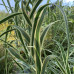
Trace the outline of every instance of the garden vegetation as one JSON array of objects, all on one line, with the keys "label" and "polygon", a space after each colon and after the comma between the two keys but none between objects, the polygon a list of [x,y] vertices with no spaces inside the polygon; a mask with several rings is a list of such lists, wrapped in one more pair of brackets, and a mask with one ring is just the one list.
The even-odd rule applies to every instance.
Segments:
[{"label": "garden vegetation", "polygon": [[[5,0],[2,0],[2,5],[6,8],[7,12],[8,13],[1,13],[0,11],[0,17],[1,17],[1,14],[6,14],[3,16],[5,17],[0,18],[0,72],[2,74],[74,74],[74,10],[74,6],[68,7],[70,6],[63,6],[62,4],[62,0],[58,0],[54,3],[51,3],[50,0],[47,0],[47,3],[43,5],[40,5],[43,0],[14,0],[15,4],[15,6],[13,7],[11,6],[10,1],[11,0],[7,0],[8,5],[7,7],[4,1]],[[20,8],[20,4],[21,2],[21,6]]]}]

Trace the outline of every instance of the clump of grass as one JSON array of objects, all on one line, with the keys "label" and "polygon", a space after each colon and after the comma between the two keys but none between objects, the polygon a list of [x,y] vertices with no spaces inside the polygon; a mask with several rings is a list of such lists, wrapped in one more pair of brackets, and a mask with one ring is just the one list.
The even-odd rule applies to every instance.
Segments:
[{"label": "clump of grass", "polygon": [[[11,16],[5,17],[2,21],[1,19],[0,24],[4,22],[10,18],[14,16],[16,17],[14,19],[15,25],[7,27],[7,30],[3,33],[0,35],[0,37],[6,34],[5,39],[6,40],[1,39],[6,45],[7,49],[6,50],[6,55],[5,53],[6,60],[5,64],[6,64],[5,70],[6,74],[8,73],[7,68],[7,58],[8,52],[11,52],[9,53],[15,57],[15,58],[12,57],[16,64],[20,67],[23,72],[24,72],[24,69],[27,70],[25,69],[29,70],[33,70],[33,73],[40,74],[48,73],[46,72],[48,69],[48,68],[50,69],[49,73],[53,73],[56,74],[60,73],[67,74],[71,74],[71,68],[68,60],[69,60],[70,56],[69,58],[70,47],[69,34],[68,22],[67,17],[64,11],[59,5],[53,4],[47,4],[43,5],[39,8],[37,10],[37,8],[41,2],[43,0],[38,0],[32,9],[33,10],[24,10],[24,8],[29,8],[29,5],[30,1],[27,2],[26,5],[25,5],[23,0],[22,1],[22,13],[13,13],[14,12],[11,7],[9,1],[9,0],[8,1],[8,3],[10,8],[13,14],[9,15]],[[44,53],[45,57],[42,56],[40,55],[42,55],[42,51],[45,51],[45,50],[43,47],[44,40],[46,35],[48,31],[52,26],[52,25],[57,23],[58,22],[62,20],[57,20],[48,24],[43,31],[41,35],[40,34],[41,28],[43,24],[44,17],[46,14],[46,7],[50,5],[53,5],[59,8],[64,18],[66,31],[65,33],[66,35],[67,45],[67,49],[68,50],[64,51],[64,48],[61,43],[54,39],[52,39],[55,44],[56,44],[57,48],[56,47],[57,53],[54,49],[54,53],[52,50],[50,55],[46,55],[46,53]],[[19,48],[23,51],[22,52],[25,56],[24,58],[20,53],[18,49],[18,47],[15,47],[7,41],[7,39],[9,32],[13,31],[13,30],[15,31],[17,39],[15,40],[18,42],[17,38],[18,39],[19,39],[22,45],[23,49],[21,48]],[[16,15],[20,15],[18,14],[23,14],[24,17],[23,22],[24,20],[26,25],[27,23],[28,27],[28,33],[25,28],[20,26],[19,25],[18,19]],[[15,6],[15,12],[18,12],[18,10]],[[18,1],[16,2],[15,0],[15,2],[17,6],[19,2]],[[30,13],[30,15],[27,14],[27,11],[31,12]],[[51,51],[49,51],[46,48],[46,51],[47,51],[49,52]],[[35,17],[34,15],[35,13]],[[41,58],[43,57],[43,59]],[[52,67],[51,65],[52,63]]]}]

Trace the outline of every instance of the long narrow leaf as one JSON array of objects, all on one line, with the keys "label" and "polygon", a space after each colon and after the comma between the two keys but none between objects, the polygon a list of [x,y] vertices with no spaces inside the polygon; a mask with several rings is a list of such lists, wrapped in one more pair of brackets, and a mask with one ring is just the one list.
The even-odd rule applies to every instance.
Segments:
[{"label": "long narrow leaf", "polygon": [[7,41],[8,32],[7,31],[10,31],[8,30],[12,27],[10,26],[8,26],[6,31],[7,33],[6,32],[5,41]]},{"label": "long narrow leaf", "polygon": [[4,22],[13,17],[17,15],[21,14],[23,13],[14,13],[10,15],[1,20],[0,19],[0,24]]},{"label": "long narrow leaf", "polygon": [[25,56],[28,57],[28,51],[25,45],[22,37],[20,32],[18,30],[18,35],[22,44],[24,48]]},{"label": "long narrow leaf", "polygon": [[30,14],[30,19],[31,19],[37,8],[41,2],[43,0],[38,0],[38,1],[33,8]]},{"label": "long narrow leaf", "polygon": [[[67,17],[63,9],[58,5],[56,5],[60,10],[62,12],[66,26],[66,32],[68,44],[67,52],[66,61],[66,65],[68,65],[68,60],[69,54],[70,44],[69,37],[69,33],[68,22]],[[68,68],[68,70],[69,70],[69,69]]]},{"label": "long narrow leaf", "polygon": [[21,33],[28,42],[30,42],[30,38],[28,34],[24,31],[24,29],[18,26],[12,26],[14,27],[21,32]]},{"label": "long narrow leaf", "polygon": [[4,1],[5,0],[2,0],[3,4],[5,7],[7,11],[8,12],[9,12],[7,7]]},{"label": "long narrow leaf", "polygon": [[59,20],[56,21],[51,23],[44,29],[44,30],[40,38],[40,40],[41,44],[42,44],[46,35],[48,31],[52,26],[54,24],[57,22],[61,21]]},{"label": "long narrow leaf", "polygon": [[32,27],[32,24],[30,18],[29,18],[27,13],[26,12],[23,7],[23,0],[22,3],[22,8],[23,14],[26,20],[30,27]]},{"label": "long narrow leaf", "polygon": [[13,13],[13,10],[10,4],[9,0],[7,0],[7,2],[12,13]]},{"label": "long narrow leaf", "polygon": [[17,65],[23,70],[24,70],[22,66],[13,58],[12,58]]},{"label": "long narrow leaf", "polygon": [[40,35],[39,37],[40,33],[40,28],[44,17],[45,9],[42,13],[38,23],[36,24],[38,24],[36,30],[35,41],[36,53],[36,59],[37,71],[36,69],[37,73],[37,74],[40,73],[41,69],[41,60],[40,47]]},{"label": "long narrow leaf", "polygon": [[49,60],[55,59],[57,57],[54,55],[50,55],[48,56],[44,59],[42,69],[41,74],[45,74],[45,68]]},{"label": "long narrow leaf", "polygon": [[59,48],[61,52],[62,59],[64,64],[64,67],[66,67],[66,57],[64,49],[60,43],[58,41],[54,40],[52,41],[55,41]]},{"label": "long narrow leaf", "polygon": [[9,52],[10,50],[11,55],[12,55],[19,59],[23,61],[26,61],[24,59],[18,52],[11,48],[8,48]]},{"label": "long narrow leaf", "polygon": [[8,45],[9,46],[16,50],[18,50],[16,48],[7,42],[1,39],[0,40],[2,41]]},{"label": "long narrow leaf", "polygon": [[1,37],[7,33],[12,31],[17,29],[10,29],[12,30],[8,30],[2,33],[0,36]]},{"label": "long narrow leaf", "polygon": [[[41,6],[38,11],[35,18],[34,23],[32,27],[32,32],[31,36],[32,34],[31,38],[32,36],[31,41],[31,46],[33,46],[34,38],[35,31],[37,26],[38,21],[41,11],[47,6],[51,4],[46,4],[42,6]],[[33,57],[34,53],[33,48],[31,49],[32,55]]]},{"label": "long narrow leaf", "polygon": [[62,72],[63,74],[67,74],[66,71],[59,61],[56,59],[58,66]]}]

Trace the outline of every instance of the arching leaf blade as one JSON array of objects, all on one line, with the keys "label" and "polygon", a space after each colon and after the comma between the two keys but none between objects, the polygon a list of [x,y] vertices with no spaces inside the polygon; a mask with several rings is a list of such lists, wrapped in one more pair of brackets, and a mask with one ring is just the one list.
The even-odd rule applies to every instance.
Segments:
[{"label": "arching leaf blade", "polygon": [[8,30],[2,33],[0,36],[1,37],[7,33],[13,31],[17,29],[10,29],[12,30]]},{"label": "arching leaf blade", "polygon": [[35,12],[37,8],[41,2],[43,0],[38,0],[38,1],[33,8],[30,14],[30,20],[33,16],[33,15]]},{"label": "arching leaf blade", "polygon": [[45,68],[49,60],[55,59],[57,56],[54,55],[50,55],[48,56],[44,59],[42,68],[41,73],[41,74],[45,74]]},{"label": "arching leaf blade", "polygon": [[32,24],[30,19],[28,15],[24,9],[23,6],[23,0],[22,3],[22,11],[25,18],[30,27],[32,27]]},{"label": "arching leaf blade", "polygon": [[[34,38],[35,32],[37,25],[39,17],[41,12],[46,6],[50,5],[51,4],[46,4],[42,6],[38,9],[34,22],[34,23],[32,27],[32,32],[31,36],[32,34],[31,38],[32,36],[31,41],[31,46],[33,46]],[[32,51],[32,55],[34,55],[34,52],[32,47],[31,53]]]},{"label": "arching leaf blade", "polygon": [[0,24],[4,22],[13,17],[17,15],[21,14],[23,13],[12,13],[12,14],[8,16],[1,20],[0,19]]},{"label": "arching leaf blade", "polygon": [[28,34],[24,31],[24,29],[20,27],[15,25],[16,26],[12,26],[15,28],[21,32],[21,33],[29,44],[30,41],[30,38]]},{"label": "arching leaf blade", "polygon": [[54,24],[57,22],[61,21],[59,20],[56,21],[51,23],[44,29],[44,30],[40,38],[40,40],[41,44],[42,44],[46,35],[48,31],[52,26]]}]

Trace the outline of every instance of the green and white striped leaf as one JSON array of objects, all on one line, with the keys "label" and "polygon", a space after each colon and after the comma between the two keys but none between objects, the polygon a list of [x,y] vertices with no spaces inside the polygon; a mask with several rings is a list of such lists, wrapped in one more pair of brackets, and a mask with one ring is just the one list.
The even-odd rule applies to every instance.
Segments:
[{"label": "green and white striped leaf", "polygon": [[2,33],[0,36],[1,37],[7,33],[13,31],[17,29],[10,29],[12,30],[8,30]]},{"label": "green and white striped leaf", "polygon": [[20,32],[18,30],[18,35],[21,42],[24,48],[24,50],[26,58],[28,57],[28,51],[25,44],[24,45],[24,41]]},{"label": "green and white striped leaf", "polygon": [[1,20],[0,19],[0,24],[3,23],[9,19],[17,15],[21,14],[23,13],[12,13],[12,14],[8,16]]},{"label": "green and white striped leaf", "polygon": [[44,30],[40,38],[41,46],[47,33],[50,28],[51,30],[52,25],[60,21],[61,20],[57,20],[57,21],[50,23]]},{"label": "green and white striped leaf", "polygon": [[16,58],[21,60],[25,62],[24,58],[16,51],[13,49],[12,48],[8,48],[8,49],[11,54],[12,55],[16,57]]},{"label": "green and white striped leaf", "polygon": [[66,71],[60,62],[56,59],[58,66],[62,72],[63,74],[67,74]]},{"label": "green and white striped leaf", "polygon": [[19,31],[21,32],[21,33],[27,41],[29,43],[30,43],[30,39],[29,35],[25,32],[23,28],[20,27],[15,25],[16,26],[12,26],[15,28]]},{"label": "green and white striped leaf", "polygon": [[30,27],[32,27],[32,24],[30,19],[28,15],[24,9],[23,6],[23,0],[22,3],[22,11],[25,18]]},{"label": "green and white striped leaf", "polygon": [[[38,9],[34,22],[34,23],[32,27],[32,31],[31,42],[31,46],[33,46],[34,38],[35,32],[38,22],[40,14],[45,7],[51,4],[46,4],[42,6]],[[34,55],[34,52],[32,47],[32,55]]]},{"label": "green and white striped leaf", "polygon": [[30,14],[30,20],[32,18],[37,8],[42,1],[43,0],[38,0],[38,1],[33,8]]},{"label": "green and white striped leaf", "polygon": [[45,68],[49,60],[55,59],[57,56],[53,55],[50,55],[48,56],[44,59],[42,67],[41,74],[45,74]]},{"label": "green and white striped leaf", "polygon": [[[8,32],[7,32],[5,37],[5,41],[7,41]],[[11,27],[12,26],[8,26],[6,31],[9,31]]]}]

